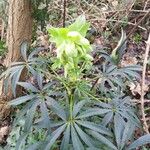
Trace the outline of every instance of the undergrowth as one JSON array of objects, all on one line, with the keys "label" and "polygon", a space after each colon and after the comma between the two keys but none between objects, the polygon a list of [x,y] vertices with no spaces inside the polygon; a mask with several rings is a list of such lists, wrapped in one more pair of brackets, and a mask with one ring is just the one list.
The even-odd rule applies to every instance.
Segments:
[{"label": "undergrowth", "polygon": [[[150,140],[150,135],[145,135],[136,140],[134,134],[137,128],[141,128],[141,124],[137,115],[136,108],[132,102],[132,98],[126,93],[128,81],[133,82],[140,78],[139,72],[141,71],[140,65],[122,67],[120,61],[124,52],[126,43],[124,42],[126,35],[122,30],[122,36],[117,46],[113,51],[111,55],[107,53],[107,51],[100,49],[94,52],[90,43],[85,37],[90,25],[86,21],[84,16],[79,16],[74,23],[65,28],[56,28],[52,27],[48,29],[50,40],[53,44],[53,51],[50,53],[51,57],[47,58],[40,57],[39,52],[43,50],[42,48],[38,48],[29,54],[27,53],[28,49],[28,42],[23,42],[21,46],[22,62],[15,62],[0,76],[5,78],[5,90],[8,91],[7,83],[11,82],[14,97],[16,97],[16,87],[20,86],[24,88],[24,95],[13,100],[9,104],[17,109],[17,113],[14,122],[13,129],[10,135],[6,149],[17,150],[48,150],[53,149],[70,150],[68,149],[80,150],[89,149],[96,150],[100,149],[105,150],[130,150],[148,144]],[[19,80],[21,74],[25,69],[27,72],[27,76],[29,79],[25,82]],[[95,57],[99,59],[95,63],[94,59]]]}]

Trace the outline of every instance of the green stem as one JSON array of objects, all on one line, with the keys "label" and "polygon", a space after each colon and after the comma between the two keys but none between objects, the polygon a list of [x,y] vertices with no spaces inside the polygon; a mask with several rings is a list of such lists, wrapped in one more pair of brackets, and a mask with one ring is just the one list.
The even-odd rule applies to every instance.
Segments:
[{"label": "green stem", "polygon": [[95,100],[100,102],[103,101],[110,101],[112,99],[106,98],[102,97],[104,98],[98,98],[89,93],[85,91],[83,91],[83,92]]},{"label": "green stem", "polygon": [[71,95],[69,97],[70,109],[70,120],[74,119],[73,118],[73,113],[72,115],[73,111],[73,96],[71,92]]}]

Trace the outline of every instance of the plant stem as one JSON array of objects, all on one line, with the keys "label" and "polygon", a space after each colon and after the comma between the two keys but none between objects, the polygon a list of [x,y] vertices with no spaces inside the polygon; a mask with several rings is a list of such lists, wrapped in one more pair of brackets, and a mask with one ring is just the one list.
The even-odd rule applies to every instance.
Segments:
[{"label": "plant stem", "polygon": [[147,123],[144,109],[144,94],[145,96],[144,92],[145,82],[145,77],[147,64],[148,56],[150,49],[150,33],[148,39],[146,43],[147,43],[147,47],[146,48],[144,60],[143,65],[142,77],[141,90],[141,110],[143,123],[145,132],[148,134],[149,134],[149,127]]},{"label": "plant stem", "polygon": [[74,119],[73,118],[72,114],[73,110],[73,97],[72,92],[69,96],[69,101],[70,105],[69,103],[70,107],[70,120]]}]

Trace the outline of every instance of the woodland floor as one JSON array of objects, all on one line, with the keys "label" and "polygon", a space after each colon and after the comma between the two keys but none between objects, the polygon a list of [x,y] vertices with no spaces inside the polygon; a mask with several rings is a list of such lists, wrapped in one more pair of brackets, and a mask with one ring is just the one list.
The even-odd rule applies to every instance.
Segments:
[{"label": "woodland floor", "polygon": [[[111,51],[116,47],[117,43],[120,38],[121,29],[120,27],[122,26],[128,37],[127,42],[126,52],[123,57],[121,63],[121,64],[125,66],[129,64],[139,64],[143,65],[143,61],[145,56],[146,44],[146,43],[150,29],[150,14],[146,14],[147,12],[146,10],[150,9],[150,2],[146,6],[145,10],[144,11],[145,3],[141,3],[137,6],[133,6],[132,10],[137,10],[128,12],[126,11],[124,12],[127,13],[128,21],[124,23],[120,23],[119,20],[124,17],[126,17],[122,15],[125,13],[121,13],[120,14],[116,11],[115,10],[109,13],[106,18],[98,18],[98,20],[93,21],[92,24],[96,31],[92,31],[91,35],[90,36],[91,43],[93,43],[94,47],[101,48],[101,49],[106,48]],[[146,83],[144,89],[145,93],[145,112],[148,124],[150,124],[150,70],[150,66],[147,66],[147,70],[146,74],[145,83]],[[8,116],[5,120],[1,121],[0,126],[0,144],[4,145],[6,144],[6,140],[11,127],[11,117]],[[140,104],[141,90],[141,80],[134,85],[130,85],[128,92],[133,98],[137,104],[138,108]],[[43,45],[44,42],[45,46],[46,46],[45,42],[46,43],[42,36],[38,38],[40,38],[39,43]],[[5,56],[1,57],[0,58],[0,66],[2,66],[5,58]],[[114,19],[116,15],[116,22],[113,22],[115,21],[109,22],[113,17]],[[138,130],[136,134],[137,138],[141,133]],[[97,60],[97,58],[95,58],[95,63]],[[89,21],[90,19],[90,14],[89,16]],[[1,26],[1,21],[0,23],[0,28]],[[101,20],[105,20],[106,21],[101,21]],[[142,73],[141,71],[141,75],[142,77]],[[1,33],[1,28],[0,31]]]}]

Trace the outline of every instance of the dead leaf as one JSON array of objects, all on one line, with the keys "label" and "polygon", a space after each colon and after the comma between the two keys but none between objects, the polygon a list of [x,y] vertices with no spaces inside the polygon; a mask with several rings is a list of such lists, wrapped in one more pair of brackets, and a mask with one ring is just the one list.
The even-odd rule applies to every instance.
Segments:
[{"label": "dead leaf", "polygon": [[49,47],[49,39],[48,35],[42,35],[38,37],[37,40],[38,41],[38,45],[44,47],[46,49],[50,48]]},{"label": "dead leaf", "polygon": [[0,144],[2,144],[6,142],[6,138],[7,138],[10,131],[10,126],[3,126],[5,127],[1,127],[0,130]]},{"label": "dead leaf", "polygon": [[[127,86],[129,86],[131,91],[134,96],[137,94],[141,95],[141,87],[140,83],[136,82],[137,83],[129,83],[129,85]],[[150,83],[148,84],[149,83],[145,84],[144,89],[144,95],[149,91],[149,87]]]},{"label": "dead leaf", "polygon": [[124,67],[132,65],[136,65],[138,62],[137,58],[132,56],[129,55],[131,54],[126,53],[123,57],[121,61],[121,67]]},{"label": "dead leaf", "polygon": [[116,7],[118,6],[118,2],[119,1],[115,0],[112,2],[113,7],[117,8]]},{"label": "dead leaf", "polygon": [[8,103],[4,97],[2,97],[4,96],[0,97],[0,121],[3,120],[9,116],[11,112],[11,108],[8,104]]}]

